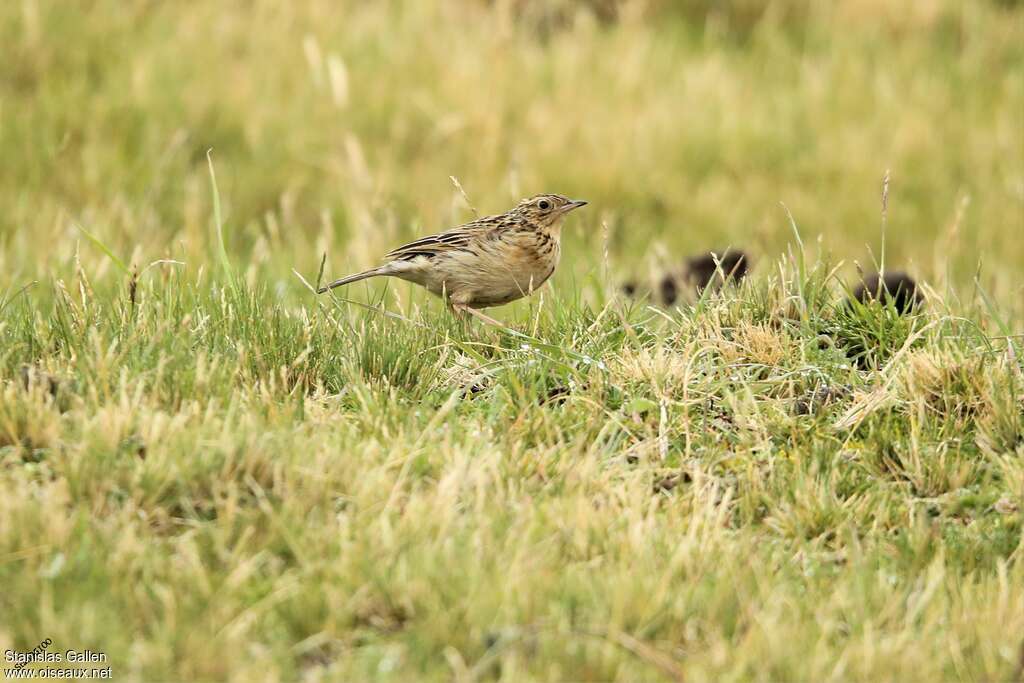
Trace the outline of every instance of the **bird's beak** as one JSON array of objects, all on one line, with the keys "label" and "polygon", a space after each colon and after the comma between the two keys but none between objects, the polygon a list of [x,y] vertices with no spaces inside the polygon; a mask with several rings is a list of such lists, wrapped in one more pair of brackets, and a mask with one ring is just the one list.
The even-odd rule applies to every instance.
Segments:
[{"label": "bird's beak", "polygon": [[573,200],[564,206],[562,213],[567,213],[571,211],[584,206],[588,204],[588,202],[583,200]]}]

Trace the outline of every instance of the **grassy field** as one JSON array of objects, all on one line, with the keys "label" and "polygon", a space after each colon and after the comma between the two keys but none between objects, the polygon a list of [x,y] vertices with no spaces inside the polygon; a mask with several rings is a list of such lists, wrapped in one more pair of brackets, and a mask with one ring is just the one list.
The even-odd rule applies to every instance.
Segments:
[{"label": "grassy field", "polygon": [[[99,650],[117,680],[690,680],[1021,680],[1024,655],[1024,6],[998,0],[658,2],[471,0],[360,3],[248,1],[189,2],[11,0],[0,7],[0,650]],[[559,192],[591,201],[566,222],[563,262],[551,285],[530,299],[489,312],[514,327],[506,332],[450,317],[441,303],[404,283],[371,281],[318,298],[310,291],[326,254],[323,279],[367,267],[401,241],[506,208],[536,192]],[[754,255],[753,275],[741,284],[664,310],[620,295],[623,280],[651,281],[693,252],[733,245]],[[916,314],[843,304],[859,265],[871,271],[883,263],[919,277],[927,302]]]}]

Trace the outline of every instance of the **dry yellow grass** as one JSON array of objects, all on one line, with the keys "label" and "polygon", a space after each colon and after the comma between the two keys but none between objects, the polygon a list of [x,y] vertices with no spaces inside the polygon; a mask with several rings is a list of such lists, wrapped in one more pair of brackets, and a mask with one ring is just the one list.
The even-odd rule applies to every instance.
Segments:
[{"label": "dry yellow grass", "polygon": [[[107,653],[115,680],[1009,680],[1020,676],[1024,627],[1024,391],[1020,265],[1024,260],[1024,15],[1016,2],[747,0],[726,3],[637,1],[190,2],[20,0],[0,4],[0,638],[0,650],[89,648]],[[568,229],[561,269],[544,293],[497,311],[519,335],[459,324],[408,285],[353,288],[354,305],[316,300],[292,270],[313,283],[325,252],[332,273],[364,268],[401,240],[442,229],[544,190],[592,201]],[[651,261],[676,268],[685,254],[734,245],[754,254],[751,279],[662,312],[617,297],[620,279],[648,278]],[[880,191],[890,170],[883,260],[922,280],[928,305],[911,317],[877,306],[845,307],[843,283],[883,258]]]}]

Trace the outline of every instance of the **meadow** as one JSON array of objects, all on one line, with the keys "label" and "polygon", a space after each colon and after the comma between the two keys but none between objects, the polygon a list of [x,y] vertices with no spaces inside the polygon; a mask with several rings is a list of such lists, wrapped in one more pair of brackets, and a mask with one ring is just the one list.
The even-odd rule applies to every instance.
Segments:
[{"label": "meadow", "polygon": [[[103,651],[116,680],[506,680],[1012,681],[1024,675],[1024,5],[1006,0],[738,0],[734,2],[465,0],[355,2],[21,0],[0,5],[0,649]],[[400,242],[510,207],[522,197],[547,191],[590,200],[566,222],[560,271],[539,294],[488,313],[508,323],[508,331],[453,318],[441,302],[402,282],[372,281],[317,297],[315,283],[367,267]],[[734,246],[754,257],[746,280],[663,307],[621,294],[624,280],[652,283],[688,255]],[[902,268],[919,280],[926,303],[907,316],[887,305],[847,305],[857,272]]]}]

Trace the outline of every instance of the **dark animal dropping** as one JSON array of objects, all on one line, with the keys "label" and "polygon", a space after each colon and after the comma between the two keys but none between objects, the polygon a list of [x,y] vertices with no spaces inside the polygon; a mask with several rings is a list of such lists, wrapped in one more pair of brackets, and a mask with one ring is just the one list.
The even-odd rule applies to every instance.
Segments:
[{"label": "dark animal dropping", "polygon": [[661,280],[659,284],[659,292],[661,303],[666,306],[670,306],[674,304],[678,295],[678,289],[675,278],[672,274],[666,274]]},{"label": "dark animal dropping", "polygon": [[875,273],[864,278],[854,291],[853,298],[863,304],[873,300],[885,303],[891,301],[896,309],[901,313],[908,313],[923,302],[923,297],[918,290],[916,282],[903,271],[893,271],[882,274]]},{"label": "dark animal dropping", "polygon": [[692,284],[699,293],[712,284],[719,287],[729,280],[741,281],[747,274],[749,266],[749,258],[743,251],[728,249],[722,253],[710,252],[688,259],[686,267],[686,280]]}]

